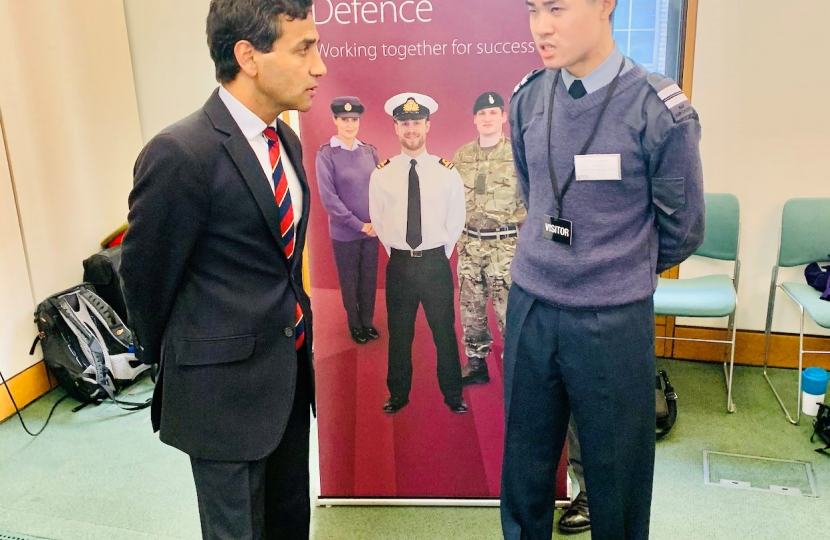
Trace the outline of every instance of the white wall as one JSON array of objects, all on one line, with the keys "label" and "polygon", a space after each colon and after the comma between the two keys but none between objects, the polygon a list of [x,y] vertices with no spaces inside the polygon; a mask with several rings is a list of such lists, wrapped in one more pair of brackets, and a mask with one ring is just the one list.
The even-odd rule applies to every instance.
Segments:
[{"label": "white wall", "polygon": [[[218,85],[214,73],[214,66],[207,47],[205,26],[210,0],[123,0],[126,16],[142,133],[145,142],[149,141],[158,132],[201,107]],[[299,118],[296,111],[290,111],[290,123],[299,136]]]},{"label": "white wall", "polygon": [[2,283],[3,295],[0,309],[0,370],[7,379],[25,369],[36,361],[27,355],[28,348],[35,335],[33,320],[34,303],[32,295],[14,197],[13,188],[1,132],[0,134],[0,283]]},{"label": "white wall", "polygon": [[[700,114],[703,131],[702,150],[706,189],[710,192],[730,192],[737,195],[741,203],[742,221],[741,256],[743,267],[740,286],[738,328],[761,331],[765,326],[771,267],[775,264],[782,207],[789,197],[830,197],[830,172],[827,164],[830,153],[830,110],[823,97],[824,89],[830,87],[830,70],[825,57],[827,25],[830,20],[830,2],[826,0],[802,0],[784,3],[753,0],[710,0],[699,3],[693,94],[693,103]],[[774,331],[798,332],[798,313],[791,301],[779,292]],[[681,275],[687,277],[723,267],[694,260],[683,265]],[[782,271],[781,277],[788,280],[804,281],[803,268]],[[806,328],[807,332],[830,334],[811,323]],[[826,239],[830,244],[830,231],[815,231]],[[696,320],[684,319],[680,324],[700,324]]]},{"label": "white wall", "polygon": [[136,85],[136,92],[143,138],[146,142],[162,129],[194,111],[203,105],[217,85],[214,75],[214,68],[206,42],[205,24],[210,0],[123,0]]},{"label": "white wall", "polygon": [[[54,1],[50,0],[0,0],[0,105],[18,197],[21,222],[28,252],[35,301],[82,281],[82,260],[98,250],[100,241],[126,220],[127,196],[132,184],[132,165],[142,145],[123,6],[120,2],[97,0]],[[7,223],[8,178],[1,176],[3,231],[0,258],[19,261],[19,249],[15,246],[14,223]],[[27,356],[29,344],[13,346],[12,357],[0,357],[0,367],[7,376],[38,360]],[[32,297],[26,290],[27,303],[8,320],[31,319]],[[7,332],[7,319],[3,318],[3,333]],[[34,336],[34,326],[30,326],[29,339]]]}]

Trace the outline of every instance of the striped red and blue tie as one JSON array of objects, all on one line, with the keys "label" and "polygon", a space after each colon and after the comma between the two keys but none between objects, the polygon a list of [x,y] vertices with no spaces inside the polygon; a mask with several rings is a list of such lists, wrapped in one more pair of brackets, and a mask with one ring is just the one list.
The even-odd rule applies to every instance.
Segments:
[{"label": "striped red and blue tie", "polygon": [[[280,224],[281,245],[290,263],[295,249],[295,230],[293,206],[286,176],[281,159],[279,139],[275,128],[269,126],[263,131],[268,143],[270,163],[272,170],[272,179],[275,190],[275,196]],[[299,303],[297,303],[295,321],[295,346],[299,350],[304,343],[305,335],[304,317]]]}]

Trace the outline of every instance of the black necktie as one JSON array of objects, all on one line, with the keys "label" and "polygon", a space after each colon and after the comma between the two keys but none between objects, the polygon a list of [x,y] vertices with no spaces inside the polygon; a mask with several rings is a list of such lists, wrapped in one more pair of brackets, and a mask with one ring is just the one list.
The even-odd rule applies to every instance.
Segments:
[{"label": "black necktie", "polygon": [[587,94],[586,90],[581,80],[577,80],[579,79],[573,81],[568,91],[570,95],[573,99],[579,99]]},{"label": "black necktie", "polygon": [[409,173],[408,194],[407,221],[406,240],[408,245],[413,249],[417,248],[422,242],[421,219],[421,203],[419,179],[416,169],[417,160],[412,159]]}]

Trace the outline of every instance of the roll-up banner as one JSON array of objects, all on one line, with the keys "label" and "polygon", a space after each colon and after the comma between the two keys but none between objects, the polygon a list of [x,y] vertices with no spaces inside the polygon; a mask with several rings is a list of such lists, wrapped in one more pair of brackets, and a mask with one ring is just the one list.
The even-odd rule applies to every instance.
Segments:
[{"label": "roll-up banner", "polygon": [[[503,318],[510,281],[509,266],[525,212],[516,182],[509,139],[508,108],[514,87],[541,63],[529,31],[527,8],[520,0],[415,0],[361,1],[315,0],[314,15],[322,39],[318,47],[329,72],[319,85],[312,110],[300,116],[300,128],[313,199],[308,245],[314,316],[320,467],[320,501],[324,504],[498,504],[504,436]],[[558,472],[557,499],[567,498],[565,460]]]}]

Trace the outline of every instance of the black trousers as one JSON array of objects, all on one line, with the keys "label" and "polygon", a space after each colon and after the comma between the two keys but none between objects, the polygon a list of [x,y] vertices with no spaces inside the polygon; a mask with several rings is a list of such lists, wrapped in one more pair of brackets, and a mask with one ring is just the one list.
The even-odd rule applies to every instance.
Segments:
[{"label": "black trousers", "polygon": [[423,306],[437,351],[437,373],[440,390],[447,399],[461,396],[462,389],[458,347],[454,325],[455,319],[453,276],[443,247],[422,252],[422,257],[412,257],[408,251],[393,250],[387,267],[386,282],[386,296],[389,338],[389,348],[387,385],[391,395],[398,397],[408,397],[411,387],[412,369],[412,347],[415,331],[415,321],[419,305]]},{"label": "black trousers", "polygon": [[373,321],[376,295],[378,264],[379,242],[377,238],[366,238],[361,240],[349,241],[340,241],[332,240],[333,249],[339,280],[343,302],[347,315],[348,323],[350,328],[357,328],[373,326]]},{"label": "black trousers", "polygon": [[307,360],[301,355],[294,403],[286,430],[278,447],[267,458],[250,462],[231,462],[207,460],[191,457],[191,464],[196,487],[203,540],[308,540],[310,516],[309,471],[309,442],[311,393]]},{"label": "black trousers", "polygon": [[565,440],[571,413],[577,427],[585,480],[591,516],[591,537],[595,540],[644,540],[648,539],[655,452],[654,409],[654,311],[652,298],[622,306],[604,309],[571,310],[557,307],[538,300],[514,284],[509,293],[504,352],[506,424],[501,503],[502,526],[505,540],[550,540],[552,534],[555,472]]}]

